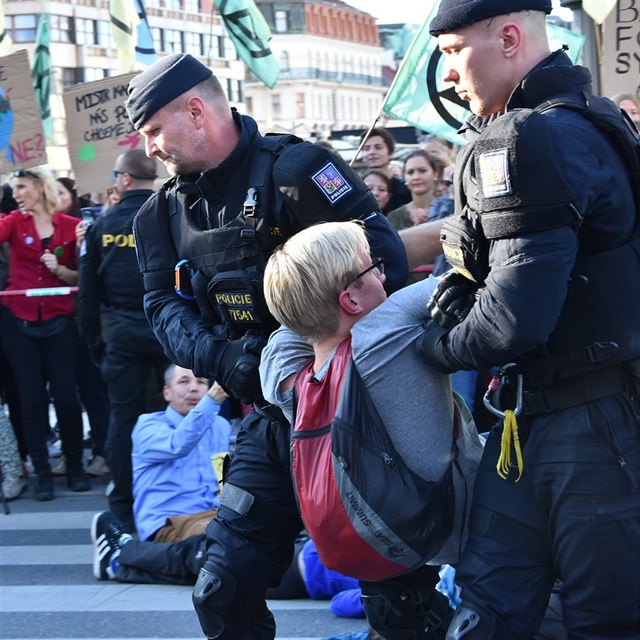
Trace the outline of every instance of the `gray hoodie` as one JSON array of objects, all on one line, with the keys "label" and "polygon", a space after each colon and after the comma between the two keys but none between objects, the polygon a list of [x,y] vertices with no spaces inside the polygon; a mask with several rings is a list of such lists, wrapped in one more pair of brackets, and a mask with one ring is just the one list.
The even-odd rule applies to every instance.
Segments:
[{"label": "gray hoodie", "polygon": [[[437,283],[436,278],[428,278],[395,293],[379,306],[356,323],[351,332],[353,353],[356,366],[387,429],[396,450],[415,473],[428,480],[441,478],[446,468],[450,451],[454,400],[449,377],[430,368],[417,353],[415,341],[428,317],[426,304]],[[482,452],[482,444],[471,415],[462,399],[455,396],[462,415],[462,428],[458,441],[460,473],[454,469],[454,482],[456,494],[456,519],[453,533],[436,556],[428,562],[435,565],[456,563],[467,534],[468,511],[475,476]],[[292,391],[280,394],[279,384],[292,373],[296,373],[314,357],[312,347],[288,329],[282,328],[273,334],[262,354],[260,371],[264,396],[268,401],[281,407],[287,416],[291,417]],[[463,513],[466,502],[467,512]]]}]

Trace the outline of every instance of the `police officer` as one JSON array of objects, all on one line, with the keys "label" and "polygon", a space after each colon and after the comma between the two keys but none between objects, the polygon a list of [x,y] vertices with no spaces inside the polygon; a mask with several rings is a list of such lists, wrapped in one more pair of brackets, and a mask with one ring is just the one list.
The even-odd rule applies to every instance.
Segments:
[{"label": "police officer", "polygon": [[638,232],[638,137],[611,102],[591,94],[590,73],[583,67],[573,66],[564,51],[549,52],[544,17],[551,11],[551,0],[443,0],[429,28],[444,55],[444,77],[469,104],[473,114],[463,128],[470,143],[461,150],[456,171],[456,215],[444,223],[441,235],[446,255],[459,274],[445,277],[430,303],[432,318],[418,343],[426,358],[443,372],[501,366],[502,391],[488,393],[487,402],[502,418],[489,437],[477,478],[470,524],[471,533],[455,578],[462,589],[462,599],[446,638],[518,640],[532,637],[540,622],[555,578],[559,578],[565,624],[570,638],[639,638],[640,629],[640,525],[638,400],[631,371],[640,354],[640,272]]},{"label": "police officer", "polygon": [[126,106],[131,121],[145,139],[147,155],[160,158],[174,177],[140,210],[134,225],[138,255],[146,286],[145,309],[151,325],[172,360],[198,375],[214,378],[235,397],[254,402],[255,411],[244,420],[223,489],[218,517],[209,524],[207,558],[194,591],[194,605],[207,638],[272,640],[276,627],[264,599],[265,588],[277,585],[292,558],[294,539],[302,527],[289,474],[289,426],[277,409],[262,400],[258,370],[260,351],[276,323],[268,312],[262,291],[262,271],[270,252],[298,230],[325,220],[364,219],[374,255],[386,258],[390,288],[399,288],[407,278],[406,254],[397,234],[378,211],[374,196],[342,159],[327,148],[288,136],[262,137],[254,120],[231,109],[219,83],[210,70],[188,54],[176,54],[162,58],[131,81]]},{"label": "police officer", "polygon": [[[143,309],[144,287],[137,263],[132,225],[134,216],[153,192],[154,180],[157,176],[157,161],[140,149],[131,149],[119,155],[112,173],[115,185],[120,195],[120,202],[110,208],[89,228],[85,240],[85,249],[80,258],[80,278],[79,301],[81,328],[87,339],[93,358],[100,366],[110,399],[109,427],[106,445],[106,456],[115,486],[109,496],[110,509],[124,525],[127,531],[134,531],[131,453],[131,433],[138,417],[143,413],[165,407],[160,396],[163,385],[163,374],[168,364],[162,348],[146,320]],[[107,340],[102,336],[101,309],[108,312]],[[157,404],[150,404],[148,398],[157,395]]]}]

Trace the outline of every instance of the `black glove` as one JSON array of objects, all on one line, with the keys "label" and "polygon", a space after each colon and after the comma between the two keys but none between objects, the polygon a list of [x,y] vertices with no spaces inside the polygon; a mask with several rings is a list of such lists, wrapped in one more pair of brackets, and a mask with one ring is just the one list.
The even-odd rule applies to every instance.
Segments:
[{"label": "black glove", "polygon": [[260,354],[267,341],[261,337],[246,335],[241,338],[222,345],[217,355],[216,370],[216,379],[226,392],[246,403],[259,402],[263,399],[259,374]]},{"label": "black glove", "polygon": [[423,357],[427,364],[434,369],[443,373],[451,373],[461,368],[447,356],[446,349],[446,340],[449,330],[442,327],[434,320],[431,320],[426,323],[424,333],[419,336],[416,341],[416,347],[419,354]]},{"label": "black glove", "polygon": [[453,269],[443,276],[427,304],[427,308],[433,320],[437,322],[440,326],[448,330],[462,322],[468,314],[475,303],[476,299],[475,295],[478,289],[478,285]]},{"label": "black glove", "polygon": [[106,343],[100,335],[86,340],[89,352],[90,358],[93,364],[100,369],[106,353]]}]

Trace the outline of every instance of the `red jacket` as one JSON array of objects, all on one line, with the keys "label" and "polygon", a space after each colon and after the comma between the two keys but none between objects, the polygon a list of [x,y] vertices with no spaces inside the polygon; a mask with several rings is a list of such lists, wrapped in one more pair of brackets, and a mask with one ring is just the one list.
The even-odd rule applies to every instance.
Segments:
[{"label": "red jacket", "polygon": [[[14,211],[0,219],[0,243],[8,242],[10,251],[7,291],[34,288],[69,286],[57,277],[39,260],[44,251],[31,214]],[[18,318],[29,321],[44,320],[61,315],[71,315],[74,310],[74,298],[69,295],[30,297],[17,295],[0,297],[0,302]],[[72,270],[77,270],[77,258],[75,228],[78,222],[76,218],[57,212],[53,216],[54,233],[48,249],[57,255],[59,264],[63,265]]]}]

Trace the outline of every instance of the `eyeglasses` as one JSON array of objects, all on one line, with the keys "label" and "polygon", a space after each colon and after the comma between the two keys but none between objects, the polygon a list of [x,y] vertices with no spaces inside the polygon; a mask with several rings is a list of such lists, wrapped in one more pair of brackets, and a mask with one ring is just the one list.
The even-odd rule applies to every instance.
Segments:
[{"label": "eyeglasses", "polygon": [[22,169],[20,169],[15,171],[10,174],[10,178],[19,178],[30,177],[36,179],[38,178],[37,174],[28,170]]},{"label": "eyeglasses", "polygon": [[380,275],[384,274],[384,258],[373,258],[370,266],[357,275],[351,280],[346,284],[343,290],[346,290],[349,286],[368,273],[373,271],[376,275]]},{"label": "eyeglasses", "polygon": [[118,175],[129,175],[131,178],[141,180],[153,180],[158,176],[153,176],[147,177],[139,176],[132,174],[129,172],[120,170],[112,169],[111,172],[111,179],[114,184],[117,179]]}]

